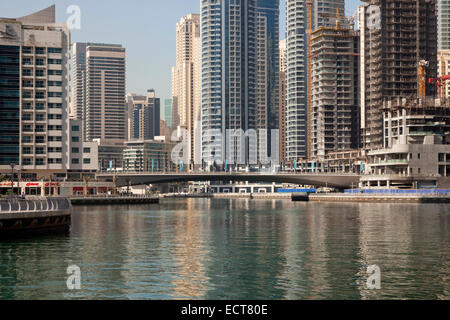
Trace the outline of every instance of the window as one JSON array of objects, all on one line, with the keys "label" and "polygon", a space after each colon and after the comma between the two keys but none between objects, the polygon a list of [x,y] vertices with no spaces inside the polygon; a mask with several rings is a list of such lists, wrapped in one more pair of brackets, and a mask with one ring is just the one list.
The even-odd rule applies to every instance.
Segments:
[{"label": "window", "polygon": [[79,164],[79,159],[75,158],[72,159],[72,164]]},{"label": "window", "polygon": [[90,153],[90,148],[84,148],[83,151],[85,153]]},{"label": "window", "polygon": [[42,47],[36,47],[35,49],[35,53],[38,54],[44,54],[44,48]]},{"label": "window", "polygon": [[48,48],[48,53],[62,53],[62,49],[60,48]]},{"label": "window", "polygon": [[83,159],[83,164],[90,164],[91,162],[89,158],[85,158],[87,159]]},{"label": "window", "polygon": [[44,159],[42,158],[37,158],[35,161],[35,165],[44,165]]},{"label": "window", "polygon": [[76,147],[72,148],[72,153],[79,153],[79,148],[74,148]]},{"label": "window", "polygon": [[45,154],[45,151],[43,147],[36,147],[36,154],[41,155]]},{"label": "window", "polygon": [[72,125],[72,132],[79,132],[79,126],[74,125],[73,127]]},{"label": "window", "polygon": [[76,142],[74,143],[79,142],[79,137],[73,136],[72,138],[72,142]]},{"label": "window", "polygon": [[445,155],[443,153],[439,153],[438,157],[438,161],[440,162],[444,162],[445,160]]}]

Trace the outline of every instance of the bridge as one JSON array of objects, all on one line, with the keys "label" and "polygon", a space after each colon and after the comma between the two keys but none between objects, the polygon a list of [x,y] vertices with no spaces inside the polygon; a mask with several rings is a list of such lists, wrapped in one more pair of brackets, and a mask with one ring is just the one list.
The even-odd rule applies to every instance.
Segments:
[{"label": "bridge", "polygon": [[156,184],[171,183],[194,181],[198,182],[205,181],[246,181],[254,183],[286,183],[300,185],[309,185],[319,187],[330,187],[340,189],[344,189],[358,186],[360,175],[354,174],[318,173],[296,173],[292,172],[288,173],[284,172],[278,173],[265,173],[253,172],[249,173],[233,172],[211,172],[189,173],[172,173],[138,172],[122,172],[118,173],[98,173],[96,176],[98,180],[112,182],[116,176],[116,187]]}]

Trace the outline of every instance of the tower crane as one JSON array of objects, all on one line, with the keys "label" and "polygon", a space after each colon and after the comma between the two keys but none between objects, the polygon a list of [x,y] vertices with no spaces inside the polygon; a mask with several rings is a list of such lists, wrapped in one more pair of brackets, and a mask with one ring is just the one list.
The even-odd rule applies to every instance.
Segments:
[{"label": "tower crane", "polygon": [[450,75],[445,75],[438,78],[429,78],[428,80],[429,84],[433,84],[436,85],[438,92],[438,97],[442,99],[446,98],[445,97],[442,88],[447,80],[450,80]]}]

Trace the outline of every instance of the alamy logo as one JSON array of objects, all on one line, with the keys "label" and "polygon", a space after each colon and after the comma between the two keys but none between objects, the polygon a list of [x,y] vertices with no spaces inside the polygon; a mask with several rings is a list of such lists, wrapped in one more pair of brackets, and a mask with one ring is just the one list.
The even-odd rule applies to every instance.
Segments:
[{"label": "alamy logo", "polygon": [[370,5],[368,9],[369,15],[367,26],[369,30],[381,30],[381,10],[379,6],[375,5]]},{"label": "alamy logo", "polygon": [[67,8],[66,13],[70,15],[68,19],[67,20],[67,25],[70,30],[80,30],[81,28],[81,10],[79,6],[77,5],[71,5]]},{"label": "alamy logo", "polygon": [[80,290],[81,288],[81,271],[79,267],[75,265],[72,265],[67,268],[67,273],[69,276],[66,283],[69,290]]},{"label": "alamy logo", "polygon": [[372,265],[367,267],[367,274],[371,274],[370,275],[367,280],[366,284],[368,289],[381,289],[381,271],[378,265]]}]

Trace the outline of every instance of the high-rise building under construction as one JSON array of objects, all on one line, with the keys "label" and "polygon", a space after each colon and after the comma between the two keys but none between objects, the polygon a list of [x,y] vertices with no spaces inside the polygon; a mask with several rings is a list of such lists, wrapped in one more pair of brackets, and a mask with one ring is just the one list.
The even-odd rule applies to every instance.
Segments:
[{"label": "high-rise building under construction", "polygon": [[[420,88],[419,84],[423,82],[423,90],[427,96],[435,96],[435,87],[424,80],[428,78],[435,78],[437,74],[437,25],[436,0],[364,0],[365,4],[359,8],[359,24],[361,43],[361,111],[362,143],[367,150],[383,147],[383,114],[381,107],[384,101],[399,98],[415,98],[423,96],[423,92],[419,94]],[[421,65],[426,66],[424,75],[420,75],[418,71]]]}]

